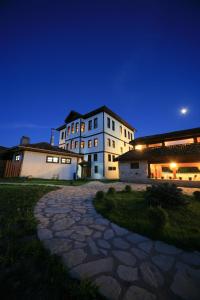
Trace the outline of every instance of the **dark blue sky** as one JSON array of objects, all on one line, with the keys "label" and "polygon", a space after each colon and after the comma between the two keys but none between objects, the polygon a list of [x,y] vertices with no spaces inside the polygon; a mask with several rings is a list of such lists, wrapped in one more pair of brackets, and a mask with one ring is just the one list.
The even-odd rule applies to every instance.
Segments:
[{"label": "dark blue sky", "polygon": [[[72,109],[84,113],[105,104],[138,129],[137,136],[145,135],[200,126],[200,1],[152,0],[123,0],[119,1],[101,0],[69,0],[64,1],[58,0],[23,0],[0,0],[0,145],[10,146],[18,143],[21,135],[29,135],[33,142],[49,140],[50,128],[61,125],[67,113]],[[179,109],[183,106],[190,108],[187,116],[180,116]]]}]

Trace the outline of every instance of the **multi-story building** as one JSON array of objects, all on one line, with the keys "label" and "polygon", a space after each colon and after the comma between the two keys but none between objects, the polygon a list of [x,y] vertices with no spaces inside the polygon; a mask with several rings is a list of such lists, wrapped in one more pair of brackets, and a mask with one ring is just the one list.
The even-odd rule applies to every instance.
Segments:
[{"label": "multi-story building", "polygon": [[189,180],[200,181],[200,127],[196,128],[190,129],[142,137],[137,138],[131,142],[133,149],[124,154],[119,156],[117,159],[119,161],[120,179],[124,181],[128,181],[143,180],[147,178],[166,180]]},{"label": "multi-story building", "polygon": [[66,149],[79,154],[84,154],[84,159],[81,164],[81,174],[78,174],[79,177],[88,177],[96,179],[107,178],[117,179],[119,177],[118,162],[114,160],[118,156],[132,149],[133,146],[128,143],[134,139],[134,135],[135,129],[111,110],[105,106],[103,106],[86,114],[81,114],[72,110],[65,120],[65,124],[56,129],[60,132],[59,139],[59,147]]}]

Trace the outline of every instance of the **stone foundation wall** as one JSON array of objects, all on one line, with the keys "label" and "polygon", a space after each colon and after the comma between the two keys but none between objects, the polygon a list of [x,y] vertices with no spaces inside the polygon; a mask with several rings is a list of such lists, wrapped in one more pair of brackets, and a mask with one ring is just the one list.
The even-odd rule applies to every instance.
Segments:
[{"label": "stone foundation wall", "polygon": [[131,169],[131,162],[119,162],[119,174],[120,180],[125,181],[130,181],[134,180],[147,179],[148,177],[148,165],[147,161],[140,161],[139,164],[139,169]]}]

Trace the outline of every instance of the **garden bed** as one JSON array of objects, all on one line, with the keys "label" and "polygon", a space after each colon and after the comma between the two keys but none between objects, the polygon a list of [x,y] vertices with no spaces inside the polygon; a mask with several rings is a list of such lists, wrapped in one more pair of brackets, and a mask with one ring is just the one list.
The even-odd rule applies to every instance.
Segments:
[{"label": "garden bed", "polygon": [[187,250],[196,250],[200,251],[200,201],[191,196],[183,195],[188,203],[188,204],[176,207],[167,208],[163,208],[168,216],[167,224],[161,231],[160,228],[155,229],[149,217],[149,212],[150,208],[144,196],[146,192],[140,191],[132,191],[128,192],[123,191],[107,194],[105,195],[104,199],[95,199],[94,201],[95,207],[99,213],[113,222],[125,228],[156,240],[161,240],[168,243]]}]

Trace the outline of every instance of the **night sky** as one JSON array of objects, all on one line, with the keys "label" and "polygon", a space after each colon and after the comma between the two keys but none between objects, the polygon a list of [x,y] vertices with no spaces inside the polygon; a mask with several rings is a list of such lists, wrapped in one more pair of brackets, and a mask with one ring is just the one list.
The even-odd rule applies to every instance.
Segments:
[{"label": "night sky", "polygon": [[[105,104],[137,129],[136,137],[140,136],[196,127],[200,127],[200,1],[186,0],[134,0],[128,1],[94,0],[90,1],[84,0],[23,0],[0,0],[0,145],[11,146],[18,144],[21,136],[26,135],[30,136],[32,142],[49,141],[51,127],[62,125],[66,116],[72,109],[81,113],[85,113]],[[179,111],[183,107],[188,107],[188,114],[182,116]]]}]

